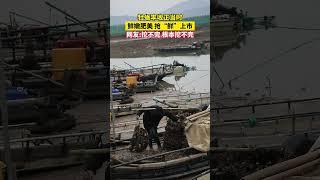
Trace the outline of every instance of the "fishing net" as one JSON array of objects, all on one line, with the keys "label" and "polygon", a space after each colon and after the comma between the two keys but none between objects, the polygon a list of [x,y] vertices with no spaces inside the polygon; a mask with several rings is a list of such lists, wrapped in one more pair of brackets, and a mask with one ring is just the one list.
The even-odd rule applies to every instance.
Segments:
[{"label": "fishing net", "polygon": [[134,131],[132,139],[131,138],[129,150],[135,152],[141,152],[145,150],[147,148],[148,144],[148,136],[147,131],[143,128],[139,126],[141,125],[137,125],[134,129]]},{"label": "fishing net", "polygon": [[184,124],[181,122],[175,122],[169,119],[165,128],[164,139],[163,147],[168,150],[171,150],[180,149],[188,146],[187,140],[185,135],[184,132]]}]

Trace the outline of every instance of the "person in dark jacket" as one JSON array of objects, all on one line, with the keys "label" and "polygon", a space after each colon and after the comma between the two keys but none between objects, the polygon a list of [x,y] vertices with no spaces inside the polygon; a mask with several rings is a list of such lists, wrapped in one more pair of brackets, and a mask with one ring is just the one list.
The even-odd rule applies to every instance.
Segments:
[{"label": "person in dark jacket", "polygon": [[159,124],[161,119],[165,116],[172,120],[173,121],[178,121],[178,118],[167,110],[164,109],[159,106],[150,106],[147,108],[155,108],[151,110],[140,110],[137,115],[140,117],[142,113],[143,115],[143,121],[144,127],[146,130],[148,134],[149,140],[149,145],[150,149],[153,149],[152,142],[153,144],[153,139],[157,144],[159,149],[160,147],[161,149],[161,144],[158,135],[157,128]]}]

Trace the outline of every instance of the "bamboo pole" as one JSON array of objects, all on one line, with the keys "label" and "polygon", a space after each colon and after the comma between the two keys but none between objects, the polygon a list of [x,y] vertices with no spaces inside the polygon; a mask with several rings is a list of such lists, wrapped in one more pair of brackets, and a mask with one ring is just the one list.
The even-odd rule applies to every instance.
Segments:
[{"label": "bamboo pole", "polygon": [[[197,108],[177,108],[179,107],[174,108],[170,108],[162,107],[162,109],[169,110],[192,110]],[[146,107],[146,108],[141,107],[143,108],[132,109],[132,111],[148,110],[154,110],[157,108],[150,108]]]},{"label": "bamboo pole", "polygon": [[319,158],[320,152],[320,150],[312,152],[311,152],[293,159],[279,163],[261,170],[257,172],[246,176],[241,179],[244,180],[254,180],[266,178],[271,176],[288,170],[299,166],[307,162],[313,161],[318,158]]},{"label": "bamboo pole", "polygon": [[157,102],[161,103],[168,106],[172,108],[176,108],[179,106],[174,104],[169,103],[164,100],[161,100],[155,97],[152,99]]},{"label": "bamboo pole", "polygon": [[[8,128],[13,129],[23,128],[27,127],[31,127],[36,125],[36,123],[32,122],[34,123],[28,123],[18,124],[12,125],[8,125]],[[4,129],[4,126],[0,126],[0,129]]]},{"label": "bamboo pole", "polygon": [[205,114],[207,114],[209,112],[210,114],[210,112],[206,110],[189,116],[185,119],[189,120],[202,115]]},{"label": "bamboo pole", "polygon": [[301,176],[291,176],[293,177],[289,177],[288,180],[320,180],[320,176],[309,177]]},{"label": "bamboo pole", "polygon": [[106,154],[110,153],[110,149],[109,148],[105,148],[103,149],[85,149],[73,150],[69,151],[69,154],[77,155],[81,154],[79,155],[84,154]]},{"label": "bamboo pole", "polygon": [[300,166],[288,170],[272,176],[264,179],[267,180],[284,180],[290,177],[290,176],[303,175],[305,173],[314,169],[316,165],[318,165],[320,163],[320,159],[317,159],[310,162],[308,162]]},{"label": "bamboo pole", "polygon": [[192,122],[193,121],[198,120],[196,119],[203,117],[211,115],[210,114],[210,112],[205,112],[207,113],[204,113],[198,116],[194,117],[188,120]]}]

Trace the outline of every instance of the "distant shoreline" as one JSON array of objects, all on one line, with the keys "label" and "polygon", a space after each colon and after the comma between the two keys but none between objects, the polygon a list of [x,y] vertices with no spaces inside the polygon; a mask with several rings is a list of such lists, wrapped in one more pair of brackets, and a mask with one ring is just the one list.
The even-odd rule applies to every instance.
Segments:
[{"label": "distant shoreline", "polygon": [[[148,39],[138,40],[126,39],[124,35],[122,36],[114,36],[110,38],[110,58],[129,58],[146,57],[159,56],[153,48],[160,48],[169,46],[178,46],[176,45],[182,46],[189,45],[193,42],[198,41],[210,41],[210,26],[208,25],[200,28],[196,31],[195,38],[191,39]],[[208,43],[208,48],[204,54],[210,54],[210,43]],[[171,54],[166,54],[169,55]]]}]

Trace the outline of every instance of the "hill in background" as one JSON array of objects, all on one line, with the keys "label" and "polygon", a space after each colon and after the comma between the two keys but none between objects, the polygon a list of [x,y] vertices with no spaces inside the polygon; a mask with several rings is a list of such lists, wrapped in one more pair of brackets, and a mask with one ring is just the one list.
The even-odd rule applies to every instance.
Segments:
[{"label": "hill in background", "polygon": [[203,16],[210,15],[210,1],[206,0],[190,0],[183,2],[179,3],[168,9],[163,12],[165,14],[171,14],[180,13],[184,14],[184,18],[189,17]]},{"label": "hill in background", "polygon": [[[210,1],[208,0],[189,0],[177,4],[162,12],[164,14],[178,14],[182,13],[184,16],[184,18],[192,17],[205,16],[209,16],[210,14]],[[126,15],[128,16],[111,16],[110,23],[111,26],[118,25],[122,25],[126,22],[124,21],[136,20],[136,16],[130,16]]]}]

